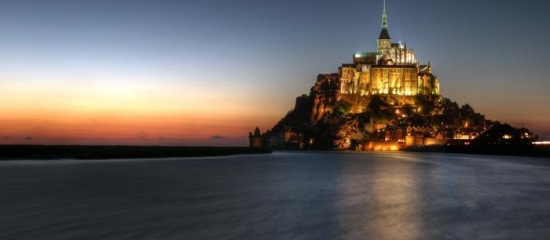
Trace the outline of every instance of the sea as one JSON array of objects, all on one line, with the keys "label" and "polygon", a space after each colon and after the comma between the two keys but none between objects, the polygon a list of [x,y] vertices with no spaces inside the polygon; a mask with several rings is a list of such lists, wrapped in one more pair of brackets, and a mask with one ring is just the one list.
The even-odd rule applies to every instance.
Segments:
[{"label": "sea", "polygon": [[430,153],[390,152],[275,152],[271,154],[196,158],[97,160],[0,161],[0,239],[264,239],[527,239],[550,239],[550,159],[546,158]]}]

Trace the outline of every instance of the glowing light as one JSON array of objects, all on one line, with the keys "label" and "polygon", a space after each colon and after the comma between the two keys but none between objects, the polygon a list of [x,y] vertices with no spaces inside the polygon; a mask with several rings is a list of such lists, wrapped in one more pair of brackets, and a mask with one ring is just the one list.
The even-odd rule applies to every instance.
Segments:
[{"label": "glowing light", "polygon": [[461,140],[469,140],[471,139],[470,135],[466,134],[457,134],[454,139]]},{"label": "glowing light", "polygon": [[504,136],[503,134],[503,139],[512,139],[512,136],[507,134],[505,134]]},{"label": "glowing light", "polygon": [[538,142],[533,142],[533,144],[538,145],[550,145],[550,141],[536,141]]},{"label": "glowing light", "polygon": [[374,143],[372,142],[368,144],[365,149],[367,150],[380,151],[396,151],[400,150],[399,144],[398,144],[394,142],[378,142]]}]

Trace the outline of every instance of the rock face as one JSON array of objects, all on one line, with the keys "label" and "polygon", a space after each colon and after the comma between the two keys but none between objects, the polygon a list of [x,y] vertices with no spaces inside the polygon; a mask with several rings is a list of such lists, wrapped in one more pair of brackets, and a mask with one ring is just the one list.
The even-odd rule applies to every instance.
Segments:
[{"label": "rock face", "polygon": [[361,125],[358,119],[348,119],[344,118],[339,125],[336,132],[336,137],[333,143],[336,149],[341,150],[352,149],[356,149],[357,147],[364,138],[364,134],[360,126]]},{"label": "rock face", "polygon": [[484,116],[476,112],[468,104],[461,106],[433,92],[421,93],[410,95],[397,93],[367,94],[362,95],[360,92],[342,93],[343,79],[342,73],[319,74],[308,95],[297,97],[294,109],[288,112],[272,129],[265,133],[261,137],[254,135],[255,142],[261,141],[263,145],[277,149],[361,149],[370,143],[372,149],[401,149],[401,146],[419,146],[445,144],[454,141],[460,141],[471,140],[483,133],[491,124],[486,121]]},{"label": "rock face", "polygon": [[[488,136],[499,136],[495,139],[485,140],[492,143],[514,142],[515,137],[527,142],[534,138],[534,134],[525,129],[521,129],[515,132],[508,129],[498,130],[504,134],[483,134],[494,125],[498,127],[498,122],[492,122],[485,119],[484,115],[475,112],[473,108],[467,104],[460,106],[455,102],[436,94],[406,96],[386,94],[363,96],[359,97],[354,101],[350,100],[349,95],[339,93],[340,83],[338,74],[319,74],[316,81],[309,94],[297,97],[294,109],[290,111],[271,129],[259,137],[257,133],[251,134],[251,145],[260,141],[265,146],[277,149],[335,149],[339,150],[350,149],[354,150],[363,149],[386,151],[402,149],[406,147],[452,144],[458,144],[473,141],[476,137],[480,136],[484,139]],[[359,105],[362,111],[355,111]]]},{"label": "rock face", "polygon": [[332,112],[336,103],[338,99],[338,91],[340,84],[339,78],[338,74],[334,73],[332,74],[320,74],[317,76],[317,80],[315,84],[311,89],[310,96],[313,100],[313,106],[311,112],[310,122],[314,124],[321,120],[325,114]]}]

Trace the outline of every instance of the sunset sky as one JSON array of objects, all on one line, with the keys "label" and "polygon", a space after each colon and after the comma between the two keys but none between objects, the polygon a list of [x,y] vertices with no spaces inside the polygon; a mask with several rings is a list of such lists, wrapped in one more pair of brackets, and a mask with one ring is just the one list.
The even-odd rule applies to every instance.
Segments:
[{"label": "sunset sky", "polygon": [[[337,72],[339,64],[351,62],[353,53],[360,51],[374,51],[380,28],[382,0],[342,1],[322,1],[168,0],[2,0],[0,7],[0,143],[60,144],[223,145],[246,145],[248,132],[259,126],[263,131],[271,127],[293,107],[296,96],[309,92],[318,73]],[[442,94],[461,104],[468,103],[488,118],[531,129],[543,138],[550,139],[550,79],[547,64],[550,57],[550,2],[545,0],[526,1],[514,0],[499,1],[449,0],[387,0],[390,35],[394,41],[401,41],[414,48],[418,59],[423,63],[431,62],[440,81]]]}]

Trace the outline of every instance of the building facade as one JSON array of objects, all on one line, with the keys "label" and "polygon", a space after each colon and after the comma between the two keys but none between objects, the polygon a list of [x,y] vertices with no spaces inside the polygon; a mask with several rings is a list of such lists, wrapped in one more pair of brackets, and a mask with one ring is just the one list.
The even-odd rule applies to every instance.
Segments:
[{"label": "building facade", "polygon": [[[419,94],[439,94],[439,83],[437,77],[433,75],[431,63],[422,66],[415,57],[414,50],[401,43],[393,43],[387,27],[388,26],[385,3],[384,4],[382,19],[382,28],[377,43],[377,52],[364,52],[353,54],[353,63],[349,64],[344,64],[339,68],[340,94],[343,100],[355,106],[359,102],[366,102],[359,99],[373,95],[390,95],[396,97],[397,101],[396,104],[413,104],[412,99],[407,97]],[[361,108],[355,107],[351,111],[358,112],[362,112]]]}]

